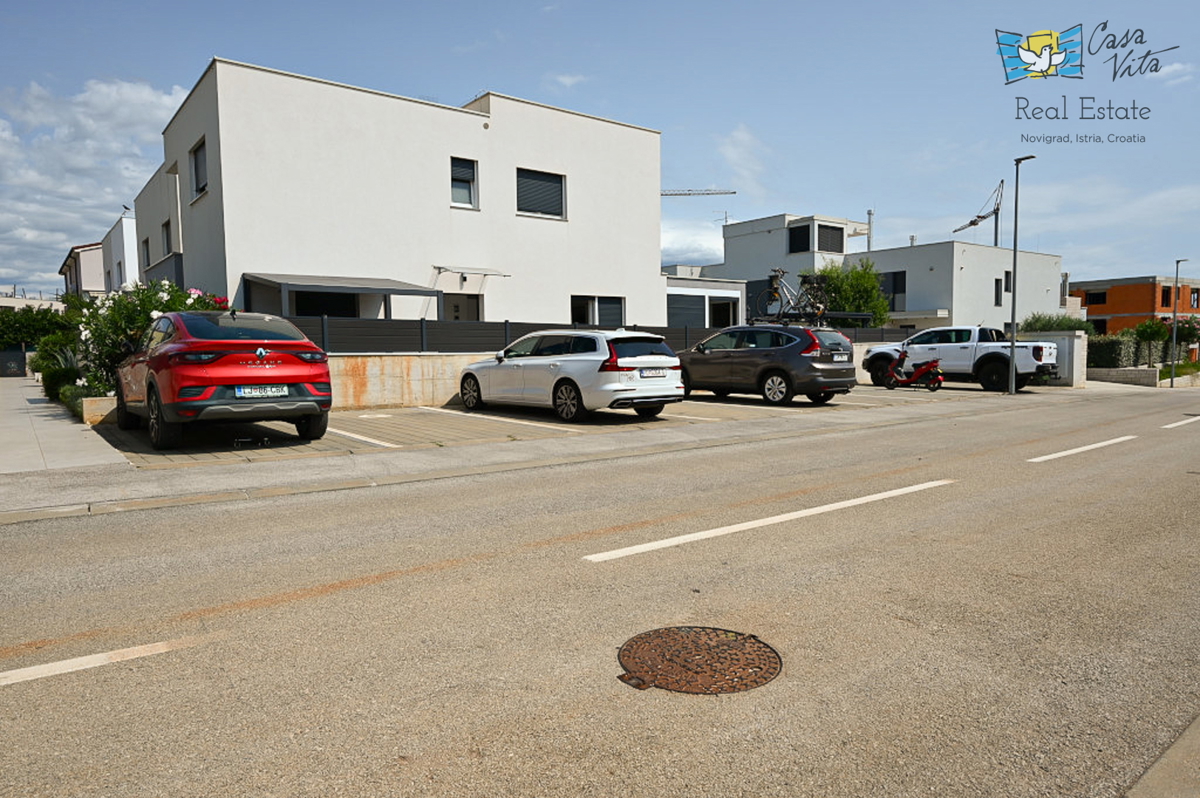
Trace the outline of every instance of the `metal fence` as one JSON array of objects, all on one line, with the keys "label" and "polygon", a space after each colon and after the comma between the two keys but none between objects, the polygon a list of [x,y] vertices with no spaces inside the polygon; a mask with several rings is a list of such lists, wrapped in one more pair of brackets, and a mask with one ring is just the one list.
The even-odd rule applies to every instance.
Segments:
[{"label": "metal fence", "polygon": [[21,350],[4,350],[0,352],[0,377],[24,377],[26,374],[26,353]]},{"label": "metal fence", "polygon": [[[363,319],[321,316],[317,317],[291,317],[291,321],[325,351],[335,354],[417,352],[455,353],[493,352],[502,349],[514,340],[529,333],[546,329],[593,329],[585,325],[568,325],[548,323]],[[644,331],[662,335],[675,351],[685,350],[718,331],[719,328],[685,327],[658,327],[626,325],[626,329]],[[840,331],[854,342],[874,342],[899,341],[911,334],[911,330],[869,328],[847,328]]]}]

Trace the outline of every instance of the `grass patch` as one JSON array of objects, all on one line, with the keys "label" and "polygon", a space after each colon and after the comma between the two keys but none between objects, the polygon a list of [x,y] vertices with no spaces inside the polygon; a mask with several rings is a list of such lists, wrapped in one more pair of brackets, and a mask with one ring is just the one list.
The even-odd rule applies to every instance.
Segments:
[{"label": "grass patch", "polygon": [[[1183,376],[1200,373],[1200,362],[1183,362],[1175,365],[1175,375],[1177,378]],[[1159,380],[1165,380],[1170,379],[1171,375],[1171,367],[1168,363],[1168,365],[1159,369]]]}]

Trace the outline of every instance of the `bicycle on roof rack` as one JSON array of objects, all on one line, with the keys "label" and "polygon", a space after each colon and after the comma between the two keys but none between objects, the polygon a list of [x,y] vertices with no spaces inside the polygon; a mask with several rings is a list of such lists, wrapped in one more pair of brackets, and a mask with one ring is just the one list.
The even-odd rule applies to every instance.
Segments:
[{"label": "bicycle on roof rack", "polygon": [[772,269],[768,287],[758,294],[755,306],[758,321],[786,322],[793,321],[814,325],[822,321],[828,307],[829,301],[825,289],[827,278],[819,274],[799,274],[799,289],[793,288],[784,278],[785,269]]}]

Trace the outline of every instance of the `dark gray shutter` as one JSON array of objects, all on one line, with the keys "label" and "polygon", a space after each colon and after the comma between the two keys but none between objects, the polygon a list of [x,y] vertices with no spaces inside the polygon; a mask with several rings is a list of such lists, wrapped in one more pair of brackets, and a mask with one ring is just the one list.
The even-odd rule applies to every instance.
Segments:
[{"label": "dark gray shutter", "polygon": [[527,213],[535,213],[559,217],[563,217],[563,176],[524,169],[517,169],[517,211]]},{"label": "dark gray shutter", "polygon": [[597,321],[600,327],[619,327],[624,324],[623,309],[623,300],[619,297],[597,297]]},{"label": "dark gray shutter", "polygon": [[667,294],[667,301],[668,318],[667,323],[669,327],[697,327],[702,328],[706,326],[705,312],[706,298],[702,296]]},{"label": "dark gray shutter", "polygon": [[818,225],[818,251],[823,252],[840,253],[844,253],[844,232],[842,228],[838,227],[823,225]]},{"label": "dark gray shutter", "polygon": [[810,251],[810,229],[809,225],[799,225],[788,228],[788,250],[789,254],[806,252]]},{"label": "dark gray shutter", "polygon": [[451,172],[452,180],[459,180],[471,182],[475,181],[475,162],[471,160],[456,158],[451,158]]}]

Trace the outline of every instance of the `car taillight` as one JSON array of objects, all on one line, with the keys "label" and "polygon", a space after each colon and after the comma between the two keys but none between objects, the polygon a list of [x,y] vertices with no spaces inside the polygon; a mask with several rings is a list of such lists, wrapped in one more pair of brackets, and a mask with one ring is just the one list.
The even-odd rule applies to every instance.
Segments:
[{"label": "car taillight", "polygon": [[1043,357],[1043,347],[1039,345],[1035,345],[1033,348],[1033,356],[1035,360],[1040,362]]},{"label": "car taillight", "polygon": [[328,358],[327,354],[324,352],[313,352],[305,351],[296,353],[297,357],[307,362],[314,363],[327,362]]},{"label": "car taillight", "polygon": [[807,355],[820,353],[821,348],[819,339],[809,330],[803,330],[809,336],[811,343],[799,353]]},{"label": "car taillight", "polygon": [[619,366],[617,356],[612,343],[608,342],[609,357],[600,364],[599,372],[627,372],[634,371],[635,367],[625,366]]},{"label": "car taillight", "polygon": [[217,352],[184,352],[172,354],[171,361],[178,362],[196,364],[208,363],[213,361],[222,356],[223,353]]}]

